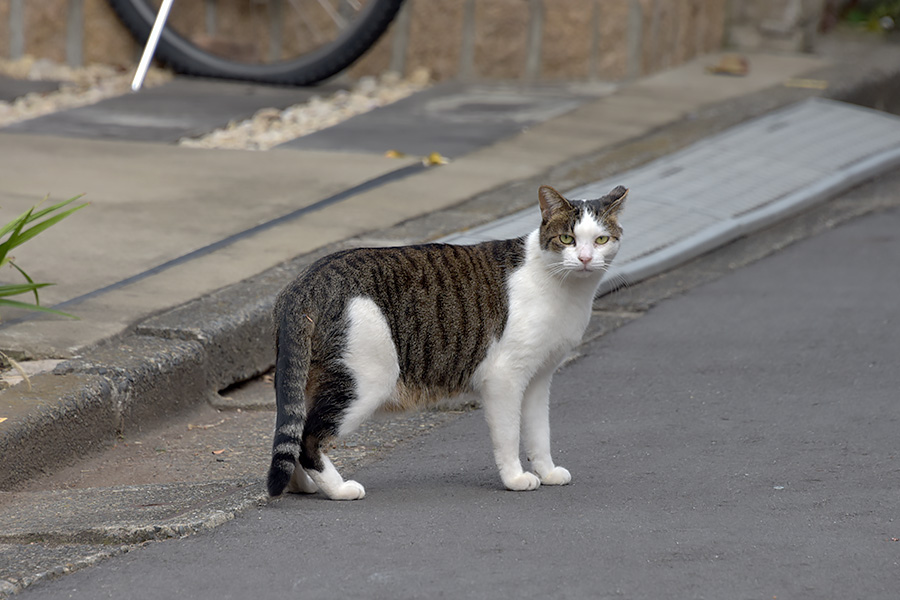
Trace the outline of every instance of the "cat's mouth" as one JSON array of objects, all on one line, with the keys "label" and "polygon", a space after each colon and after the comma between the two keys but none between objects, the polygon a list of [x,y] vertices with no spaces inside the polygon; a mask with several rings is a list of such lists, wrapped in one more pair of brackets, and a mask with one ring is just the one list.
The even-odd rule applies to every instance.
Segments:
[{"label": "cat's mouth", "polygon": [[577,276],[584,277],[602,272],[604,269],[600,266],[592,264],[587,264],[581,263],[571,270]]}]

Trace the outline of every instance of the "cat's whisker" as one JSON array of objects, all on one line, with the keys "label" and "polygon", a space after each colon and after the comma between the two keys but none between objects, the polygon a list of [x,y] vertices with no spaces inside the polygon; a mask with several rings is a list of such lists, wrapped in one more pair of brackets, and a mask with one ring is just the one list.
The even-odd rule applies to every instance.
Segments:
[{"label": "cat's whisker", "polygon": [[610,294],[619,292],[629,287],[630,287],[630,282],[625,275],[621,273],[613,271],[610,277],[611,277],[610,281],[613,283],[613,287],[609,291]]}]

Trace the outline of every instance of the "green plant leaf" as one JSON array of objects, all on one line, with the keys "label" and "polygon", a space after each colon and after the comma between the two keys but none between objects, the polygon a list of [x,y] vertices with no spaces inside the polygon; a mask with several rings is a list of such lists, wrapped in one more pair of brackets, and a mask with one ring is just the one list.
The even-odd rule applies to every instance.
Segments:
[{"label": "green plant leaf", "polygon": [[[36,220],[51,212],[53,212],[83,197],[85,194],[79,194],[67,200],[58,203],[45,209],[36,212],[31,215],[31,221]],[[47,196],[43,200],[34,207],[35,208],[47,200]]]},{"label": "green plant leaf", "polygon": [[17,227],[20,221],[25,221],[27,224],[27,220],[34,211],[35,206],[33,206],[20,215],[15,219],[9,222],[2,227],[0,227],[0,237],[8,233]]},{"label": "green plant leaf", "polygon": [[[73,213],[89,204],[84,203],[61,212],[60,210],[83,196],[79,195],[42,209],[36,209],[50,197],[46,196],[43,200],[0,228],[0,238],[7,237],[0,245],[0,267],[10,263],[29,283],[0,285],[0,306],[5,306],[39,311],[73,318],[77,317],[55,309],[40,306],[39,289],[54,284],[48,283],[35,283],[29,275],[8,256],[10,250],[28,241]],[[6,299],[6,297],[31,292],[34,296],[35,304]],[[30,227],[25,227],[40,220]]]},{"label": "green plant leaf", "polygon": [[28,283],[26,284],[8,284],[0,285],[0,297],[11,296],[31,292],[38,289],[52,285],[51,283]]},{"label": "green plant leaf", "polygon": [[[9,264],[21,273],[26,280],[31,284],[35,283],[31,277],[20,267],[16,264],[10,261]],[[40,303],[37,289],[36,287],[33,291],[35,299],[35,305],[39,305]]]},{"label": "green plant leaf", "polygon": [[32,207],[13,222],[14,227],[7,240],[0,244],[0,259],[5,259],[8,251],[17,245],[16,241],[22,229],[27,223],[33,209]]},{"label": "green plant leaf", "polygon": [[20,245],[36,236],[40,233],[77,211],[89,204],[85,203],[63,212],[45,220],[38,224],[31,227],[18,235],[15,243],[10,249]]},{"label": "green plant leaf", "polygon": [[77,316],[54,309],[18,301],[0,298],[0,306],[5,306],[17,308],[20,308],[42,312],[59,315],[77,320],[81,320]]},{"label": "green plant leaf", "polygon": [[0,245],[0,261],[4,260],[9,250],[27,241],[72,213],[90,204],[84,203],[28,229],[25,233],[32,232],[30,235],[20,234],[24,226],[41,218],[46,215],[70,204],[84,196],[82,194],[55,204],[45,209],[35,212],[35,208],[45,201],[47,197],[39,203],[26,211],[0,229],[0,237],[13,232],[7,240]]}]

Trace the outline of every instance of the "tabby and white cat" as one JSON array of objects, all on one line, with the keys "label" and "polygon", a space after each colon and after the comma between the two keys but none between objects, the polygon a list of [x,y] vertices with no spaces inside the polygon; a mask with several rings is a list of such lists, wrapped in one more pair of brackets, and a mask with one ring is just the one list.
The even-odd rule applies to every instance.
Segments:
[{"label": "tabby and white cat", "polygon": [[[542,217],[541,227],[522,238],[463,246],[438,244],[343,251],[322,258],[284,289],[276,302],[277,354],[275,381],[277,409],[272,461],[268,476],[268,493],[274,497],[285,491],[311,493],[320,489],[331,499],[353,500],[365,497],[364,487],[355,481],[345,481],[322,450],[331,439],[353,431],[376,411],[421,406],[470,389],[480,393],[502,482],[510,490],[532,490],[542,485],[565,485],[572,479],[568,471],[551,460],[548,393],[552,375],[568,352],[579,343],[589,320],[596,290],[618,249],[622,230],[617,220],[628,190],[619,186],[600,199],[569,201],[549,186],[542,186],[538,192]],[[533,473],[524,470],[519,456],[520,432]]]}]

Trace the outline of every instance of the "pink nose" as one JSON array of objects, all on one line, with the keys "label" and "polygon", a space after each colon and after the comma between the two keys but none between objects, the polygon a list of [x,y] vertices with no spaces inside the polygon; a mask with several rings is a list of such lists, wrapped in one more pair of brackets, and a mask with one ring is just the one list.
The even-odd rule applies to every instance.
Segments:
[{"label": "pink nose", "polygon": [[590,264],[592,260],[592,256],[579,255],[579,260],[585,265],[586,265]]}]

